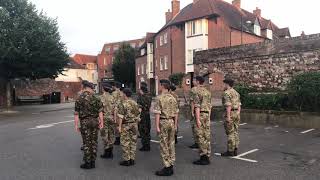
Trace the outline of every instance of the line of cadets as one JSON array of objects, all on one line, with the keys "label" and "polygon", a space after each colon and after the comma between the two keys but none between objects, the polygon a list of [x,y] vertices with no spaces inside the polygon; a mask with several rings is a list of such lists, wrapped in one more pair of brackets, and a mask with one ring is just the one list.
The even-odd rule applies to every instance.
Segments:
[{"label": "line of cadets", "polygon": [[[109,83],[103,84],[104,93],[99,97],[93,94],[94,84],[87,81],[82,81],[83,88],[75,104],[75,126],[77,131],[80,131],[83,140],[84,162],[80,167],[84,169],[90,169],[95,168],[95,163],[97,151],[98,130],[100,129],[100,133],[104,144],[104,152],[100,157],[106,159],[113,159],[113,145],[115,144],[116,134],[120,134],[123,161],[119,164],[123,166],[135,166],[138,132],[140,133],[142,146],[139,151],[150,151],[150,142],[151,138],[150,133],[151,126],[150,119],[150,110],[152,98],[148,91],[147,85],[142,82],[136,103],[131,97],[133,92],[129,89],[120,89],[121,83]],[[155,122],[156,130],[160,140],[160,155],[165,167],[155,173],[158,176],[170,176],[174,174],[175,154],[175,143],[177,143],[179,103],[178,97],[175,93],[175,87],[169,80],[160,80],[160,95],[156,98],[154,106]],[[191,116],[192,114],[191,126],[195,143],[189,148],[199,148],[200,159],[192,163],[198,165],[210,165],[211,141],[210,119],[212,103],[211,94],[204,86],[205,79],[199,75],[195,79],[195,85],[190,92]],[[225,107],[225,121],[224,125],[228,140],[227,151],[221,156],[236,156],[239,145],[239,135],[238,131],[240,120],[240,114],[241,108],[240,95],[233,88],[234,81],[230,79],[224,80],[225,86],[225,90],[222,100]]]}]

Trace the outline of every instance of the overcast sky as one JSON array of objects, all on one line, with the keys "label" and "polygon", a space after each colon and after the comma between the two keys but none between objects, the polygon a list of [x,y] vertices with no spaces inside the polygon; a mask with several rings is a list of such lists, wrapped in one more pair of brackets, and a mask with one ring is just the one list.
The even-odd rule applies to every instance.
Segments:
[{"label": "overcast sky", "polygon": [[[164,25],[165,21],[164,13],[171,7],[171,0],[28,0],[36,5],[37,9],[46,12],[48,16],[57,18],[62,39],[67,45],[68,50],[71,54],[80,53],[96,55],[101,51],[104,43],[139,38],[144,37],[146,32],[156,32]],[[307,34],[320,33],[320,23],[318,23],[318,13],[320,5],[319,0],[242,0],[242,7],[247,10],[252,11],[257,6],[262,9],[262,16],[271,20],[280,27],[289,27],[293,36],[300,36],[302,29]],[[181,9],[194,0],[181,0]],[[233,0],[226,0],[225,1],[230,2]]]}]

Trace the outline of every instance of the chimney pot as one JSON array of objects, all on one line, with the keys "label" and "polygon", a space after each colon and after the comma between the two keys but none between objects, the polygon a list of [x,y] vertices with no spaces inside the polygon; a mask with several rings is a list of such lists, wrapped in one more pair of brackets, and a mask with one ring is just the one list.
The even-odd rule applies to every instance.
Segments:
[{"label": "chimney pot", "polygon": [[239,9],[241,9],[241,0],[233,0],[232,3],[232,5]]},{"label": "chimney pot", "polygon": [[261,18],[261,8],[260,10],[257,6],[256,8],[257,9],[253,11],[253,15],[254,13],[257,17]]}]

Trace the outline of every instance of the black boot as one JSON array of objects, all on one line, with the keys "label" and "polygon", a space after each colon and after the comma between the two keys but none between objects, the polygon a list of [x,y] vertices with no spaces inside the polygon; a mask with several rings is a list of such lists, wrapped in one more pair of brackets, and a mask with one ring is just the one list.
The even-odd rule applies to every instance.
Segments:
[{"label": "black boot", "polygon": [[148,146],[143,146],[143,147],[138,150],[140,151],[144,151],[142,152],[150,151],[151,150],[150,145],[146,145]]},{"label": "black boot", "polygon": [[135,160],[132,160],[131,158],[130,163],[131,167],[133,165],[135,165]]},{"label": "black boot", "polygon": [[156,171],[155,175],[160,176],[172,176],[173,174],[173,166],[169,167],[165,167],[161,170],[160,171]]},{"label": "black boot", "polygon": [[175,137],[175,144],[178,144],[178,138],[176,134]]},{"label": "black boot", "polygon": [[85,164],[80,165],[80,168],[85,169],[92,169],[91,161],[90,163],[88,162],[83,163]]},{"label": "black boot", "polygon": [[234,152],[234,156],[238,156],[238,148],[235,148]]},{"label": "black boot", "polygon": [[103,155],[101,155],[101,158],[106,159],[112,159],[113,157],[113,148],[108,148],[110,149],[106,149]]},{"label": "black boot", "polygon": [[114,145],[120,145],[120,137],[116,137],[116,139]]},{"label": "black boot", "polygon": [[95,168],[95,161],[91,161],[91,168]]},{"label": "black boot", "polygon": [[234,152],[227,151],[227,152],[221,154],[221,156],[226,157],[231,157],[235,156],[234,153]]},{"label": "black boot", "polygon": [[196,143],[190,146],[189,147],[189,148],[194,149],[198,149],[199,147],[200,146]]},{"label": "black boot", "polygon": [[193,164],[198,165],[209,165],[210,163],[209,157],[205,155],[201,156],[199,160],[193,162]]},{"label": "black boot", "polygon": [[82,152],[84,149],[83,145],[80,149]]},{"label": "black boot", "polygon": [[131,166],[130,160],[126,161],[121,161],[119,164],[119,165],[124,166]]}]

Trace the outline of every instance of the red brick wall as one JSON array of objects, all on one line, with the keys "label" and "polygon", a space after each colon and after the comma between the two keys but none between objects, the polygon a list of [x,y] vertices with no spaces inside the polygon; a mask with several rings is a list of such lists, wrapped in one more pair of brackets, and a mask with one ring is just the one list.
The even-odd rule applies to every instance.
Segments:
[{"label": "red brick wall", "polygon": [[[147,78],[147,75],[145,71],[146,71],[147,61],[147,56],[144,56],[136,58],[135,64],[136,70],[136,91],[137,93],[139,89],[139,85],[141,78],[144,78],[145,82],[148,84],[148,88],[150,88],[150,82]],[[144,72],[145,73],[141,74],[141,65],[144,64]],[[140,69],[140,75],[138,75],[138,66]]]},{"label": "red brick wall", "polygon": [[[243,32],[242,35],[242,44],[250,44],[255,43],[262,42],[266,39],[261,37],[260,37],[250,34],[249,34],[245,32]],[[241,31],[236,30],[232,30],[232,31],[231,35],[232,33],[231,40],[232,46],[241,45]]]},{"label": "red brick wall", "polygon": [[180,28],[175,26],[171,28],[171,37],[173,44],[172,42],[173,67],[173,71],[174,73],[181,72],[185,72],[185,28],[183,27]]}]

